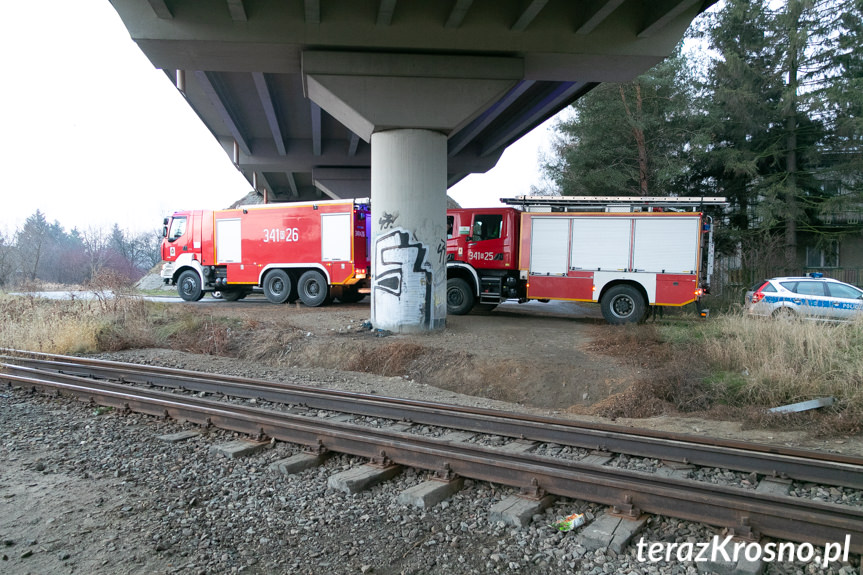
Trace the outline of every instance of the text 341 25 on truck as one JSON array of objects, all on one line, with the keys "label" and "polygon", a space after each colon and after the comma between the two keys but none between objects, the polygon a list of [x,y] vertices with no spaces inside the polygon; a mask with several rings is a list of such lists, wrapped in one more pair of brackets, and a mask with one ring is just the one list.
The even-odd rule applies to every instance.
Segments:
[{"label": "text 341 25 on truck", "polygon": [[681,306],[698,301],[708,287],[713,260],[712,219],[699,211],[685,211],[708,205],[726,206],[725,198],[593,197],[564,197],[522,196],[501,201],[520,208],[509,207],[449,210],[447,217],[447,310],[449,314],[465,314],[476,308],[487,310],[508,299],[598,302],[607,321],[612,324],[632,323],[644,319],[652,306]]}]

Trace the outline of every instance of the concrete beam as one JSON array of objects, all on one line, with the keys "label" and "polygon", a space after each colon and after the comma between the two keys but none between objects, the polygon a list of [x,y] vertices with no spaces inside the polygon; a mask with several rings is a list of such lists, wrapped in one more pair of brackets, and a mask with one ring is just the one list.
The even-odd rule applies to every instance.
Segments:
[{"label": "concrete beam", "polygon": [[[258,191],[262,191],[262,188],[267,191],[271,193],[274,191],[274,187],[270,183],[267,178],[264,172],[254,172],[253,176],[254,175],[257,180],[258,187],[256,188]],[[264,196],[265,200],[269,197],[265,192]]]},{"label": "concrete beam", "polygon": [[304,0],[304,6],[305,22],[308,24],[319,25],[321,22],[320,0]]},{"label": "concrete beam", "polygon": [[202,90],[207,96],[210,102],[216,110],[225,126],[231,134],[243,153],[251,156],[251,150],[248,144],[248,139],[239,123],[236,113],[232,109],[231,104],[219,83],[218,78],[216,74],[203,71],[195,71],[195,77]]},{"label": "concrete beam", "polygon": [[284,139],[275,107],[272,95],[264,73],[258,72],[253,72],[252,75],[259,97],[262,106],[279,155],[286,156],[286,151]]},{"label": "concrete beam", "polygon": [[312,101],[310,104],[310,109],[312,132],[312,152],[314,156],[319,157],[322,153],[321,113],[321,107],[316,102]]},{"label": "concrete beam", "polygon": [[607,20],[610,16],[625,0],[605,0],[600,5],[575,32],[577,35],[586,35],[591,33],[602,23]]},{"label": "concrete beam", "polygon": [[451,158],[460,152],[505,112],[534,85],[534,81],[521,81],[502,98],[496,102],[464,128],[448,139],[448,154]]},{"label": "concrete beam", "polygon": [[579,92],[589,90],[592,86],[574,82],[553,85],[552,89],[525,111],[500,129],[495,137],[484,140],[480,156],[500,150],[526,133],[542,118],[547,117],[562,109],[578,96]]},{"label": "concrete beam", "polygon": [[654,7],[654,12],[649,21],[645,23],[645,27],[638,33],[638,38],[650,38],[659,33],[677,19],[693,9],[696,6],[701,4],[703,0],[684,0],[672,2],[670,6],[666,3],[655,2],[650,5]]},{"label": "concrete beam", "polygon": [[156,16],[160,19],[173,19],[173,15],[166,3],[165,0],[147,0]]},{"label": "concrete beam", "polygon": [[376,21],[376,25],[380,27],[386,27],[391,25],[397,1],[398,0],[380,0]]},{"label": "concrete beam", "polygon": [[367,198],[371,196],[371,170],[363,168],[318,168],[313,171],[313,179],[315,186],[332,199]]},{"label": "concrete beam", "polygon": [[435,130],[448,134],[465,124],[512,88],[523,75],[523,63],[517,58],[414,56],[407,58],[393,54],[336,53],[308,51],[303,53],[302,61],[306,95],[352,131],[368,142],[375,131],[404,127]]},{"label": "concrete beam", "polygon": [[473,3],[473,0],[456,0],[454,5],[444,26],[447,29],[455,29],[460,27]]},{"label": "concrete beam", "polygon": [[248,19],[243,1],[244,0],[227,0],[228,9],[232,20],[236,22],[246,22]]},{"label": "concrete beam", "polygon": [[286,172],[286,174],[288,181],[292,197],[295,198],[299,198],[299,193],[298,189],[294,175],[290,172]]},{"label": "concrete beam", "polygon": [[511,28],[512,31],[519,32],[523,32],[533,21],[540,12],[547,4],[549,0],[531,0],[531,1]]},{"label": "concrete beam", "polygon": [[348,150],[348,156],[354,156],[356,155],[360,139],[358,135],[352,132],[350,136],[350,140]]}]

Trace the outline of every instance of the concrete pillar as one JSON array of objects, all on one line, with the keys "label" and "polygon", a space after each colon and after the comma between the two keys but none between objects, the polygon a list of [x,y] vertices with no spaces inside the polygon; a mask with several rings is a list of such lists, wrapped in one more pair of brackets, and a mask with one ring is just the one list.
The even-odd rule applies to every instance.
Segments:
[{"label": "concrete pillar", "polygon": [[[371,196],[372,324],[377,328],[403,333],[427,332],[444,328],[446,311],[445,228],[447,161],[447,138],[509,92],[524,76],[524,62],[522,58],[325,51],[305,50],[301,59],[305,95],[358,137],[371,143]],[[316,180],[318,190],[327,187]]]},{"label": "concrete pillar", "polygon": [[447,158],[446,136],[440,132],[422,129],[394,129],[371,134],[371,186],[372,194],[371,250],[372,270],[371,319],[375,328],[404,333],[426,332],[444,328],[446,319],[446,179]]}]

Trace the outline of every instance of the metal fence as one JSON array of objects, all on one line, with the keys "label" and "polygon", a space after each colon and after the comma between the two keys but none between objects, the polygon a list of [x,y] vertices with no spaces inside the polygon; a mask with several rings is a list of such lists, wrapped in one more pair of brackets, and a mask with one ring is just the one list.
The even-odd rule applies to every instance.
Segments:
[{"label": "metal fence", "polygon": [[821,273],[825,277],[831,278],[863,288],[863,269],[857,268],[798,268],[790,273],[786,273],[778,269],[768,270],[758,270],[742,266],[740,257],[736,255],[729,256],[723,255],[716,258],[713,280],[711,286],[711,294],[730,301],[739,299],[741,303],[744,294],[755,283],[768,278],[785,275],[794,276],[803,276],[813,273]]}]

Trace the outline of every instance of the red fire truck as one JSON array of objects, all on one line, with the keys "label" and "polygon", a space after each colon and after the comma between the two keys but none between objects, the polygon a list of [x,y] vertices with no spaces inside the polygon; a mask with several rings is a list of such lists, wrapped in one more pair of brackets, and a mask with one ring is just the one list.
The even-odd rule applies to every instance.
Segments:
[{"label": "red fire truck", "polygon": [[[709,284],[713,255],[711,219],[698,211],[683,211],[707,205],[725,205],[725,198],[573,197],[523,196],[500,201],[520,208],[509,207],[448,210],[447,217],[447,313],[461,315],[475,309],[488,310],[507,299],[530,300],[558,300],[599,302],[606,321],[615,325],[643,320],[652,306],[681,306],[698,300]],[[702,240],[706,236],[708,265],[701,278]]]},{"label": "red fire truck", "polygon": [[369,206],[366,200],[339,200],[303,203],[253,205],[218,211],[199,210],[177,212],[165,219],[161,254],[164,261],[161,276],[166,284],[177,285],[179,296],[188,301],[198,301],[206,291],[218,291],[228,301],[240,299],[259,286],[272,303],[292,302],[298,299],[308,306],[320,306],[335,297],[344,302],[359,301],[368,292],[369,270]]}]

